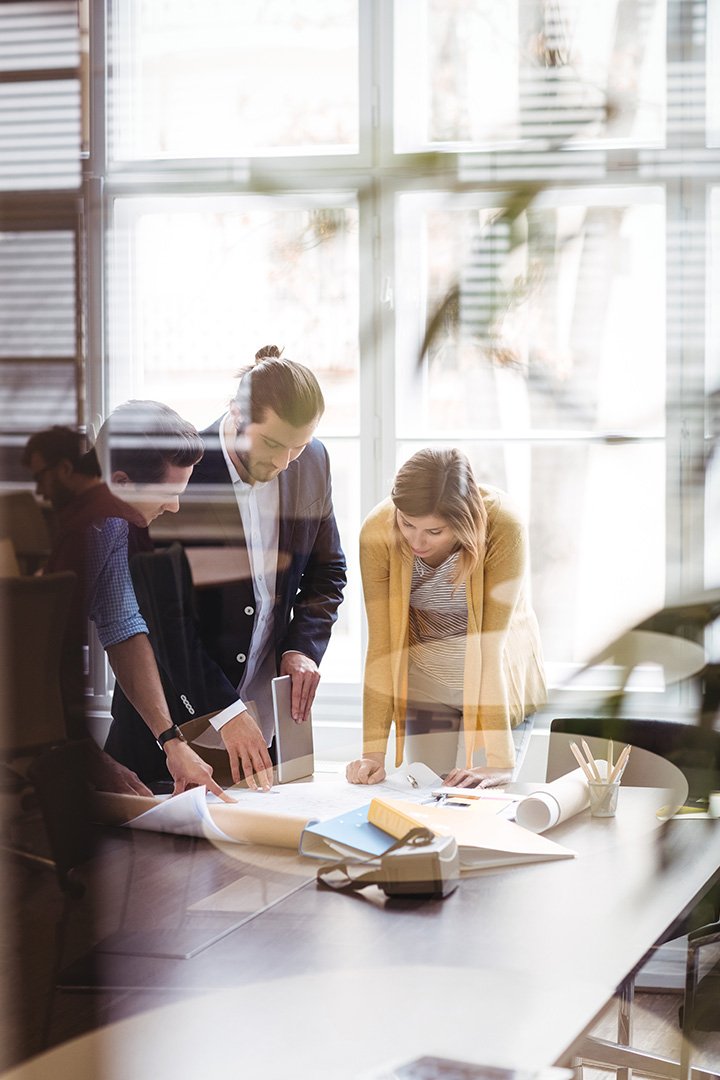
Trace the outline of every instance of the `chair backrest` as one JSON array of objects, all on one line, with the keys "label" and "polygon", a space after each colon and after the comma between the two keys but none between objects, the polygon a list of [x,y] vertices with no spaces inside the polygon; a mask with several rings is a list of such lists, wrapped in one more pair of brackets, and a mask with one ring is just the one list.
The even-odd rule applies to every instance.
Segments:
[{"label": "chair backrest", "polygon": [[66,733],[60,686],[60,669],[63,653],[63,640],[69,607],[76,584],[75,575],[69,571],[37,577],[0,578],[0,751],[6,758],[32,751],[65,739]]},{"label": "chair backrest", "polygon": [[42,565],[50,553],[51,539],[42,511],[31,491],[0,492],[0,537],[6,537],[11,540],[20,566],[24,573],[32,573]]},{"label": "chair backrest", "polygon": [[[550,781],[576,768],[577,764],[569,747],[570,739],[552,739],[554,733],[563,733],[586,738],[592,751],[604,758],[607,748],[607,740],[613,740],[617,744],[628,744],[651,753],[677,767],[687,779],[690,798],[703,798],[711,791],[720,789],[720,733],[682,722],[632,718],[585,717],[581,718],[559,718],[552,720],[546,779]],[[638,786],[664,786],[664,780],[648,764],[648,754],[631,754],[623,778],[623,783]]]},{"label": "chair backrest", "polygon": [[83,884],[71,873],[95,853],[96,832],[92,824],[90,789],[87,766],[87,754],[82,741],[76,742],[71,741],[45,751],[34,758],[28,769],[28,775],[34,787],[40,807],[53,860],[61,887],[72,895],[83,895]]},{"label": "chair backrest", "polygon": [[20,571],[12,540],[8,537],[0,537],[0,577],[19,577]]}]

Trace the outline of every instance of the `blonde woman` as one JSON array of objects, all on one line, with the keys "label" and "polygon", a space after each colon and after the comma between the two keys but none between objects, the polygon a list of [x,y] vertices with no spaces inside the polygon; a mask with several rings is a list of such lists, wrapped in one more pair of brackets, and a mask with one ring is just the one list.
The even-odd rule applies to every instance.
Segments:
[{"label": "blonde woman", "polygon": [[396,762],[423,760],[455,786],[491,786],[509,781],[530,729],[529,718],[546,699],[538,624],[527,597],[528,548],[525,528],[504,492],[477,484],[466,456],[457,449],[425,449],[415,454],[397,472],[391,496],[374,509],[363,524],[360,540],[361,567],[369,633],[364,682],[363,757],[347,765],[347,779],[353,783],[378,783],[385,778],[385,752],[391,725],[395,724]]}]

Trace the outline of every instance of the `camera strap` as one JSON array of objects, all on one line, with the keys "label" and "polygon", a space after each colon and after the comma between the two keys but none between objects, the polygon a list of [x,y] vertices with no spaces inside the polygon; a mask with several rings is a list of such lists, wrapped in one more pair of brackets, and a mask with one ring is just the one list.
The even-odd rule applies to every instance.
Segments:
[{"label": "camera strap", "polygon": [[[369,856],[365,858],[351,859],[344,858],[322,866],[317,870],[317,883],[339,891],[358,891],[378,882],[381,860],[380,856]],[[435,839],[435,833],[424,827],[417,827],[410,830],[407,834],[392,845],[383,854],[393,851],[404,846],[422,847],[432,843]]]}]

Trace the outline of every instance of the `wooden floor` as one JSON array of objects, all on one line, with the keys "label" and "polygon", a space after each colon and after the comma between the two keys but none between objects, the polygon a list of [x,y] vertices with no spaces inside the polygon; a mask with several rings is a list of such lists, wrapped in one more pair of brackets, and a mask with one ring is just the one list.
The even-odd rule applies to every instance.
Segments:
[{"label": "wooden floor", "polygon": [[[680,995],[672,993],[654,994],[636,994],[633,1010],[633,1043],[636,1048],[661,1057],[678,1060],[680,1052],[680,1031],[678,1021],[678,1009],[682,999]],[[714,1032],[697,1032],[693,1041],[692,1065],[720,1073],[720,1031]],[[596,1036],[614,1041],[617,1036],[617,1003],[609,1004],[604,1014],[592,1032]],[[614,1077],[614,1072],[585,1068],[583,1080],[602,1080],[607,1077]],[[720,1000],[718,1010],[720,1020]]]}]

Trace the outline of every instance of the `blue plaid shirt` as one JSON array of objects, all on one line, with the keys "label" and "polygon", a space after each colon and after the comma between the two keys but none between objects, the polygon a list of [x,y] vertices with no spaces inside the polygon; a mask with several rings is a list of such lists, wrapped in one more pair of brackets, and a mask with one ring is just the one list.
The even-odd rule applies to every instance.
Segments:
[{"label": "blue plaid shirt", "polygon": [[139,610],[130,575],[128,563],[128,522],[120,518],[107,518],[101,523],[89,525],[87,541],[86,585],[87,604],[89,617],[95,624],[102,646],[106,649],[139,633],[148,633],[148,628]]}]

